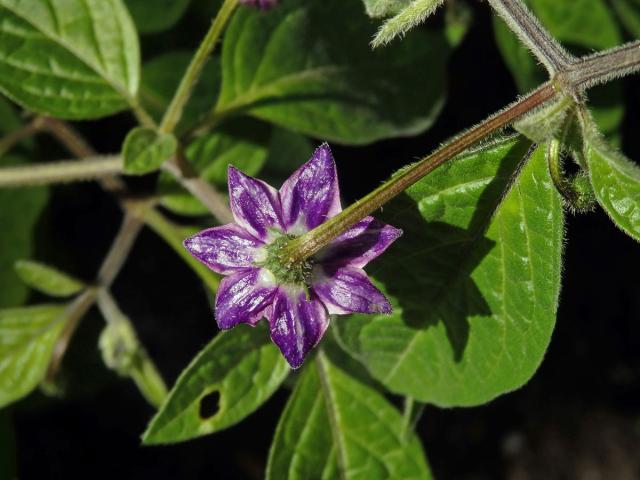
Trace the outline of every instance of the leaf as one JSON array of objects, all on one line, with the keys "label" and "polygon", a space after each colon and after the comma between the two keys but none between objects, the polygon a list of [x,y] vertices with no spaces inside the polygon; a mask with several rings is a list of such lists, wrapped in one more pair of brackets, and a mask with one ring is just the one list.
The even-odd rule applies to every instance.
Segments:
[{"label": "leaf", "polygon": [[568,115],[575,104],[571,97],[562,95],[558,98],[544,104],[540,107],[526,114],[512,125],[516,130],[535,142],[539,143],[543,143],[557,137],[565,123]]},{"label": "leaf", "polygon": [[[256,175],[261,169],[264,164],[268,154],[268,146],[270,135],[270,127],[263,123],[250,119],[237,119],[221,128],[212,134],[201,136],[189,145],[186,151],[186,156],[192,166],[201,178],[213,184],[220,189],[226,190],[228,165],[233,165],[248,175]],[[163,196],[162,205],[174,212],[185,215],[204,215],[210,211],[197,199],[181,188],[169,174],[163,174],[160,178],[160,192]]]},{"label": "leaf", "polygon": [[[37,222],[48,199],[47,189],[42,187],[14,190],[0,189],[0,223],[2,230],[0,237],[0,308],[18,305],[25,301],[29,291],[20,281],[13,268],[14,263],[20,259],[30,257],[33,252],[33,233]],[[0,166],[5,166],[26,163],[22,158],[13,156],[0,157]]]},{"label": "leaf", "polygon": [[48,295],[59,297],[67,297],[75,294],[79,292],[85,287],[84,283],[57,269],[39,262],[27,260],[19,260],[15,264],[16,273],[25,284]]},{"label": "leaf", "polygon": [[539,366],[550,340],[554,325],[560,286],[563,216],[560,198],[551,181],[542,146],[518,172],[530,144],[525,139],[511,138],[484,147],[464,155],[428,176],[406,191],[405,195],[385,206],[383,219],[404,230],[402,241],[397,242],[373,266],[370,273],[381,282],[394,308],[392,315],[357,315],[335,323],[342,345],[364,364],[373,376],[394,393],[412,397],[419,401],[444,406],[466,406],[482,404],[527,382]]},{"label": "leaf", "polygon": [[28,109],[58,117],[72,119],[96,118],[117,112],[135,102],[139,78],[139,45],[134,25],[121,0],[0,0],[0,91]]},{"label": "leaf", "polygon": [[267,13],[247,8],[238,11],[228,26],[222,53],[223,84],[214,119],[233,114],[246,113],[300,133],[344,144],[365,144],[384,138],[417,134],[430,127],[441,110],[445,95],[445,70],[449,50],[443,32],[416,32],[403,42],[378,52],[371,52],[368,43],[373,32],[371,24],[356,1],[331,0],[312,2],[301,0],[284,0],[280,6]]},{"label": "leaf", "polygon": [[137,127],[132,130],[128,134],[123,145],[124,170],[129,174],[136,175],[146,174],[157,170],[163,163],[174,155],[177,149],[178,143],[176,138],[172,134],[162,133],[146,127]]},{"label": "leaf", "polygon": [[279,387],[289,372],[289,368],[279,351],[269,340],[266,330],[260,326],[254,328],[242,325],[228,332],[220,333],[202,350],[180,376],[165,403],[153,419],[143,437],[143,444],[164,444],[186,440],[224,429],[239,422],[262,405]]},{"label": "leaf", "polygon": [[[141,103],[151,114],[155,119],[159,121],[167,108],[178,86],[183,75],[186,71],[193,54],[187,51],[174,51],[159,56],[145,63],[142,69],[142,80],[139,94]],[[176,131],[180,133],[193,126],[215,104],[220,88],[221,79],[219,57],[213,57],[205,64],[201,78],[197,84],[184,110],[181,121]]]},{"label": "leaf", "polygon": [[640,241],[640,168],[609,145],[595,132],[595,128],[591,126],[585,133],[585,157],[587,162],[589,175],[597,201],[617,226],[634,239]]},{"label": "leaf", "polygon": [[283,479],[295,480],[340,478],[345,480],[358,479],[428,479],[432,478],[425,460],[422,448],[416,434],[406,434],[401,415],[381,394],[361,383],[340,370],[320,353],[313,362],[305,368],[279,422],[270,452],[266,478],[270,480]]},{"label": "leaf", "polygon": [[126,5],[134,20],[139,32],[145,34],[162,32],[171,28],[178,22],[185,12],[189,5],[190,0],[154,0],[150,2],[149,0],[125,0]]},{"label": "leaf", "polygon": [[612,0],[612,4],[622,25],[633,35],[637,38],[640,38],[640,0]]},{"label": "leaf", "polygon": [[[531,0],[527,2],[534,13],[554,37],[575,53],[580,55],[617,46],[622,42],[620,31],[611,13],[604,0],[575,0],[571,2],[560,2],[556,0]],[[531,90],[547,80],[546,74],[531,54],[517,39],[501,19],[494,17],[494,30],[498,46],[507,65],[513,76],[519,90],[524,93]],[[600,128],[607,134],[614,134],[622,122],[624,110],[620,85],[611,84],[590,91],[590,102]]]},{"label": "leaf", "polygon": [[414,0],[393,17],[385,22],[380,28],[372,40],[372,46],[375,48],[388,44],[395,38],[399,36],[403,36],[411,29],[422,23],[440,7],[444,0]]},{"label": "leaf", "polygon": [[22,308],[0,310],[0,408],[30,393],[40,382],[44,377],[54,345],[64,324],[61,320],[65,307],[60,305],[42,305]]},{"label": "leaf", "polygon": [[367,15],[373,18],[380,18],[396,14],[411,3],[412,0],[363,0]]}]

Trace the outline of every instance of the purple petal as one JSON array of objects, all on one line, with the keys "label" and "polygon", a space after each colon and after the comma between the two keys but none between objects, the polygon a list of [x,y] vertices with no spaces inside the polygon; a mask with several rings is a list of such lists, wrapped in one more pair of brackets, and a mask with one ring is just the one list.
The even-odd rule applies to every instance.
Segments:
[{"label": "purple petal", "polygon": [[293,287],[281,287],[275,295],[272,307],[268,309],[266,314],[269,319],[271,331],[271,337],[293,369],[300,367],[309,351],[317,344],[323,335],[329,323],[328,314],[323,304],[315,297],[308,299],[304,289]]},{"label": "purple petal", "polygon": [[231,209],[236,222],[260,240],[266,241],[272,237],[268,229],[276,229],[282,232],[281,209],[277,191],[266,183],[243,174],[233,166],[229,166],[228,173],[228,181]]},{"label": "purple petal", "polygon": [[403,234],[401,230],[368,216],[357,223],[344,233],[338,237],[318,254],[319,261],[325,264],[347,265],[361,268],[380,255],[398,238]]},{"label": "purple petal", "polygon": [[257,261],[261,259],[263,243],[234,223],[207,229],[187,238],[184,242],[184,246],[194,257],[214,271],[221,274],[228,275],[246,267],[250,267]]},{"label": "purple petal", "polygon": [[296,234],[301,234],[321,224],[328,218],[334,216],[341,211],[336,167],[329,146],[325,143],[316,150],[309,161],[300,167],[283,185],[280,190],[280,199],[282,207],[284,225],[289,233]]},{"label": "purple petal", "polygon": [[277,288],[274,277],[266,270],[255,268],[248,268],[223,279],[220,285],[216,296],[215,313],[218,326],[222,329],[229,329],[240,323],[247,323],[254,325],[263,315],[265,310],[271,303]]},{"label": "purple petal", "polygon": [[354,267],[346,267],[330,269],[319,265],[315,270],[312,288],[325,305],[330,314],[367,313],[391,313],[392,307],[386,298],[371,282],[366,274],[362,269]]}]

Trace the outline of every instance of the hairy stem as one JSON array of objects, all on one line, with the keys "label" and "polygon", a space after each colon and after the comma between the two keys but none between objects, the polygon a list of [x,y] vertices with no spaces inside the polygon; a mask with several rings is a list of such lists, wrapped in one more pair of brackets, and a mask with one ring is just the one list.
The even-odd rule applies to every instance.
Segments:
[{"label": "hairy stem", "polygon": [[560,44],[554,37],[549,34],[539,21],[521,0],[488,0],[493,9],[497,12],[519,39],[545,67],[551,76],[565,70],[574,59]]},{"label": "hairy stem", "polygon": [[122,171],[122,160],[119,155],[103,156],[91,157],[80,160],[72,160],[30,165],[0,168],[0,187],[15,187],[94,180],[112,176]]},{"label": "hairy stem", "polygon": [[205,37],[201,43],[185,73],[159,127],[161,132],[172,133],[182,117],[183,110],[190,97],[208,58],[213,51],[225,27],[238,4],[238,0],[225,0]]},{"label": "hairy stem", "polygon": [[401,193],[426,175],[487,136],[509,125],[515,120],[554,97],[557,91],[551,83],[546,83],[540,87],[503,110],[448,142],[431,154],[407,168],[364,197],[318,227],[292,241],[281,250],[281,256],[284,261],[296,263],[312,256],[331,241],[362,219]]},{"label": "hairy stem", "polygon": [[35,117],[32,121],[15,131],[0,139],[0,156],[2,156],[13,148],[17,144],[23,140],[41,131],[43,127],[43,117]]},{"label": "hairy stem", "polygon": [[576,60],[567,71],[566,78],[567,83],[576,91],[580,93],[587,89],[597,85],[606,83],[614,79],[626,76],[640,71],[640,39],[612,49],[607,50]]}]

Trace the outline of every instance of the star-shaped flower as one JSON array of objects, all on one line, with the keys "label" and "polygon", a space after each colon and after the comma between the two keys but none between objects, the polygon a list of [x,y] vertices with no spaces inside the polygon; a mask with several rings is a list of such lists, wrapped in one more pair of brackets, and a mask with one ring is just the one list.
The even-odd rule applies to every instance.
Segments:
[{"label": "star-shaped flower", "polygon": [[278,253],[286,243],[321,224],[341,211],[336,168],[329,146],[323,143],[314,153],[309,161],[298,169],[282,186],[279,191],[262,181],[247,176],[232,166],[227,170],[231,210],[236,223],[207,229],[187,239],[184,244],[192,255],[213,270],[225,276],[216,295],[215,316],[220,329],[229,329],[240,323],[247,323],[253,326],[264,316],[269,320],[271,337],[293,368],[299,367],[308,353],[321,339],[329,324],[329,316],[353,313],[391,313],[391,306],[386,298],[371,282],[362,268],[379,255],[402,234],[400,230],[369,217],[364,218],[309,259],[292,266],[283,262]]}]

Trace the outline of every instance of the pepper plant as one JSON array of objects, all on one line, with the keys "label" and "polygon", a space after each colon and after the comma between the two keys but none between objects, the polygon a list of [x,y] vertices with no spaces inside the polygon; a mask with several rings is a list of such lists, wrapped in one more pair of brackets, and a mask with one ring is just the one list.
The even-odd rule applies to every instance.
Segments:
[{"label": "pepper plant", "polygon": [[[565,215],[602,208],[624,233],[640,241],[640,168],[618,151],[624,102],[617,80],[640,70],[640,41],[623,44],[619,22],[637,37],[640,9],[632,0],[529,0],[489,0],[499,52],[523,95],[475,126],[452,136],[418,162],[408,163],[364,197],[342,209],[339,176],[330,145],[362,146],[386,139],[419,135],[435,123],[446,101],[447,60],[463,42],[473,12],[466,3],[450,0],[224,0],[198,3],[199,12],[212,12],[212,24],[193,54],[156,48],[153,56],[140,49],[140,35],[167,33],[191,7],[189,0],[146,2],[139,0],[0,0],[0,141],[0,407],[6,408],[40,386],[43,393],[55,392],[67,349],[84,317],[96,304],[106,323],[97,343],[106,367],[131,380],[156,411],[141,439],[144,446],[180,442],[232,427],[261,407],[280,388],[291,388],[268,455],[266,478],[431,478],[426,455],[413,429],[425,404],[447,407],[478,406],[527,383],[540,365],[554,330],[560,290]],[[212,302],[209,319],[221,328],[169,388],[111,288],[140,234],[147,227],[168,244],[201,281]],[[79,279],[33,256],[35,228],[53,189],[72,189],[77,181],[94,181],[122,208],[122,223],[93,278]],[[118,151],[97,152],[81,132],[102,127],[98,119],[115,115],[134,123]],[[74,159],[48,158],[41,133],[54,138]],[[51,299],[27,305],[28,287]],[[200,291],[193,291],[193,303],[208,298]],[[391,399],[404,397],[402,411]]]}]

